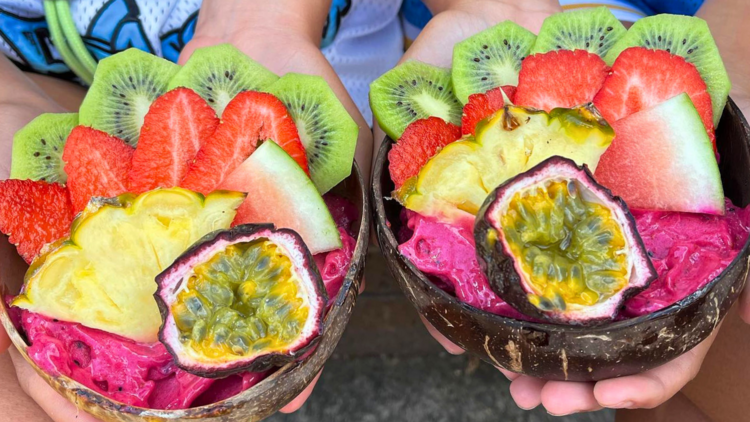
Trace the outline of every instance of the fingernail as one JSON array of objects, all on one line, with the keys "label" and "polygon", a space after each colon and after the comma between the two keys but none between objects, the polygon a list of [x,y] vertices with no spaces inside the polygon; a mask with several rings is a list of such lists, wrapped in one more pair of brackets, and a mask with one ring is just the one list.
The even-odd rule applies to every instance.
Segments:
[{"label": "fingernail", "polygon": [[559,417],[566,416],[574,414],[581,412],[577,410],[576,411],[572,411],[568,413],[564,413],[558,414],[547,411],[548,414],[555,417]]},{"label": "fingernail", "polygon": [[608,406],[604,406],[606,407],[614,409],[619,409],[630,408],[634,406],[634,403],[631,401],[624,401]]}]

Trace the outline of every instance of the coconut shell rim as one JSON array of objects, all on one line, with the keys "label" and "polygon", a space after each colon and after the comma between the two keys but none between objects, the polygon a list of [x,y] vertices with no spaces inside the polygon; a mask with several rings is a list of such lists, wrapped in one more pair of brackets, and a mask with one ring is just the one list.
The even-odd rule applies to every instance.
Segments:
[{"label": "coconut shell rim", "polygon": [[[750,248],[750,236],[745,242],[735,258],[723,271],[702,287],[684,298],[664,308],[654,312],[636,317],[592,326],[570,325],[551,323],[542,323],[520,320],[491,313],[461,302],[454,296],[443,290],[427,278],[424,273],[416,268],[413,263],[398,252],[398,243],[385,213],[385,200],[396,200],[384,196],[381,181],[383,175],[389,175],[389,170],[386,164],[387,155],[395,141],[386,135],[383,140],[376,155],[371,183],[372,206],[374,224],[377,231],[382,233],[389,246],[395,251],[395,258],[411,271],[416,278],[453,306],[461,307],[471,313],[476,313],[482,317],[500,324],[520,329],[525,328],[546,331],[553,327],[559,332],[566,334],[596,334],[600,332],[610,332],[616,330],[624,330],[659,319],[672,317],[678,314],[684,309],[709,293],[720,280],[733,269],[745,261],[750,262],[748,255]],[[732,99],[728,98],[727,108],[737,109],[736,105]],[[749,127],[743,114],[739,111],[738,115],[746,127]],[[378,236],[379,242],[382,236]],[[409,284],[409,280],[404,281]]]},{"label": "coconut shell rim", "polygon": [[[15,348],[45,382],[79,409],[99,408],[104,414],[92,414],[96,417],[109,417],[108,413],[125,416],[121,420],[169,420],[184,420],[225,417],[233,413],[234,408],[239,408],[241,413],[245,405],[255,400],[258,387],[277,382],[284,383],[284,378],[292,376],[302,367],[308,364],[322,350],[318,348],[302,360],[288,363],[252,387],[234,396],[212,404],[184,409],[171,410],[146,408],[128,405],[109,398],[66,376],[48,374],[36,365],[27,354],[28,345],[11,320],[5,300],[0,300],[0,321]],[[345,313],[341,316],[348,323],[356,303],[362,281],[369,240],[369,233],[371,220],[370,196],[358,163],[354,162],[349,177],[338,184],[353,194],[347,198],[361,204],[358,208],[359,215],[357,236],[352,258],[342,286],[323,321],[323,330],[319,337],[320,343],[330,334],[332,322],[339,313]],[[260,420],[276,412],[289,402],[284,402],[270,406],[275,410],[258,414],[245,413],[242,420]],[[294,393],[293,397],[300,393],[313,381],[333,352],[339,337],[323,361],[320,368],[307,379],[299,392]],[[4,296],[9,293],[6,284],[0,281],[0,292]],[[348,188],[349,178],[354,185]]]}]

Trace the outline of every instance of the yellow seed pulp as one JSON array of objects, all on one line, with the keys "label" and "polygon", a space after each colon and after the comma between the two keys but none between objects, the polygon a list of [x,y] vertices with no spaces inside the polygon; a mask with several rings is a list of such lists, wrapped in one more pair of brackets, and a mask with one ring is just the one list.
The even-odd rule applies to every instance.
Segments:
[{"label": "yellow seed pulp", "polygon": [[294,269],[291,261],[277,245],[265,239],[259,239],[251,242],[232,245],[195,268],[184,290],[179,293],[172,310],[183,343],[205,359],[222,359],[252,355],[260,351],[283,350],[299,336],[310,311],[309,305],[300,291],[300,279]]},{"label": "yellow seed pulp", "polygon": [[630,271],[627,255],[627,245],[622,230],[609,209],[600,204],[584,200],[581,195],[581,187],[577,182],[564,180],[548,182],[543,187],[535,186],[514,195],[500,221],[507,242],[512,254],[516,257],[533,292],[529,296],[529,300],[540,309],[565,309],[567,305],[591,306],[605,300],[621,290],[627,285]]}]

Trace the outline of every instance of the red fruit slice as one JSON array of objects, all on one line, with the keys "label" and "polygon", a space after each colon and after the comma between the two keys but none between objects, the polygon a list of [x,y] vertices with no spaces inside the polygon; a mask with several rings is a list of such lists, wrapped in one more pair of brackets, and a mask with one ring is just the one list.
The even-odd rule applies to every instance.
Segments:
[{"label": "red fruit slice", "polygon": [[[495,88],[484,93],[473,94],[469,96],[469,100],[463,109],[461,131],[463,135],[469,134],[474,135],[477,123],[493,114],[504,106],[504,99],[500,88]],[[512,86],[503,86],[502,89],[510,101],[514,102],[516,87]]]},{"label": "red fruit slice", "polygon": [[558,50],[542,54],[537,54],[530,56],[523,60],[514,104],[549,111],[558,107],[572,108],[592,101],[604,82],[610,68],[598,55],[590,53],[584,50]]},{"label": "red fruit slice", "polygon": [[711,142],[703,130],[703,121],[687,94],[683,93],[650,109],[644,110],[617,121],[612,125],[617,136],[601,158],[595,172],[597,181],[611,190],[613,194],[622,198],[631,208],[662,211],[690,212],[710,214],[724,214],[725,202],[720,173]]},{"label": "red fruit slice", "polygon": [[682,93],[687,93],[698,111],[711,140],[715,144],[712,104],[706,85],[694,65],[689,63],[685,59],[662,50],[651,50],[640,47],[633,47],[623,51],[614,62],[611,73],[594,99],[594,103],[606,120],[611,123],[642,110],[650,108]]},{"label": "red fruit slice", "polygon": [[95,129],[83,126],[77,126],[70,134],[66,142],[63,153],[64,169],[68,176],[67,184],[73,209],[76,213],[82,211],[92,197],[113,197],[128,191],[128,175],[134,150],[122,140]]},{"label": "red fruit slice", "polygon": [[296,127],[284,104],[271,94],[252,91],[247,91],[239,94],[229,102],[222,115],[221,121],[215,132],[199,151],[180,187],[207,194],[216,189],[226,176],[230,174],[255,151],[259,141],[272,140],[280,146],[309,174],[306,155]]},{"label": "red fruit slice", "polygon": [[457,126],[447,122],[437,117],[430,117],[426,119],[417,120],[408,126],[397,143],[393,147],[388,154],[390,175],[397,189],[401,187],[406,180],[417,175],[424,164],[445,146],[461,138],[461,129]]},{"label": "red fruit slice", "polygon": [[131,192],[140,193],[160,187],[170,188],[178,185],[187,173],[189,163],[193,160],[206,139],[213,134],[219,124],[219,120],[214,111],[198,94],[187,88],[178,88],[161,96],[154,101],[144,119],[137,147],[133,156],[132,166],[129,173],[129,185]]},{"label": "red fruit slice", "polygon": [[74,214],[72,208],[67,189],[59,184],[28,180],[11,180],[0,181],[0,232],[9,236],[10,242],[16,246],[19,253],[26,262],[31,263],[45,245],[51,243],[68,235]]}]

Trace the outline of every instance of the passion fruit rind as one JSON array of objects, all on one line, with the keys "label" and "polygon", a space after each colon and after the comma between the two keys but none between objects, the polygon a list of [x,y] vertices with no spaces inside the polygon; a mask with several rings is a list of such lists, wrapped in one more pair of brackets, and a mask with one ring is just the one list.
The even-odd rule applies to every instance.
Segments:
[{"label": "passion fruit rind", "polygon": [[596,325],[611,321],[627,299],[646,288],[657,276],[626,203],[596,182],[587,166],[579,167],[571,159],[554,156],[499,186],[488,196],[478,214],[474,231],[479,262],[493,289],[500,297],[525,315],[557,323],[576,325]]},{"label": "passion fruit rind", "polygon": [[[275,366],[282,366],[298,359],[317,344],[323,331],[323,319],[328,298],[324,284],[309,250],[297,232],[289,229],[277,229],[271,224],[246,224],[208,234],[188,249],[168,268],[156,277],[158,289],[154,296],[161,312],[162,320],[159,338],[173,357],[179,368],[196,375],[209,378],[222,378],[241,371],[260,372]],[[307,308],[306,317],[294,340],[276,349],[251,348],[243,352],[234,348],[238,354],[220,356],[222,351],[208,350],[214,356],[207,356],[205,348],[198,352],[195,347],[195,341],[187,340],[176,323],[173,305],[178,302],[178,296],[190,291],[190,279],[196,277],[195,269],[204,264],[210,264],[214,258],[219,257],[233,247],[249,245],[248,249],[258,243],[270,243],[291,262],[291,270],[304,290],[303,294]],[[229,337],[219,345],[215,335],[213,346],[219,349],[230,346]],[[239,297],[240,285],[251,278],[242,278],[235,287],[235,298]],[[238,312],[230,306],[218,310],[233,309],[227,312]],[[225,275],[230,279],[232,275],[229,270]],[[218,262],[220,269],[224,263]],[[212,330],[213,326],[206,329]]]}]

